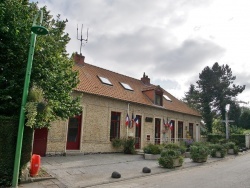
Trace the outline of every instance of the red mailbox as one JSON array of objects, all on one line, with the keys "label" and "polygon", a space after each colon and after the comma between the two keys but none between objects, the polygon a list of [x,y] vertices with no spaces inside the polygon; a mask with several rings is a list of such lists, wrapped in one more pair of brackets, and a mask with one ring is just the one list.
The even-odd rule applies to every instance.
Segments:
[{"label": "red mailbox", "polygon": [[31,160],[30,175],[32,177],[36,176],[38,173],[40,169],[40,163],[41,159],[40,155],[33,154]]}]

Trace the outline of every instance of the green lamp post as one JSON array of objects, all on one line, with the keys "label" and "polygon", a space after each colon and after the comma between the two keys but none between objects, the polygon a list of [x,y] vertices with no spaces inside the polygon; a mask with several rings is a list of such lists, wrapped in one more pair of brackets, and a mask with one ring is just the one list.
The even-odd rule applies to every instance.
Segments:
[{"label": "green lamp post", "polygon": [[[12,183],[12,187],[16,187],[18,186],[18,182],[20,167],[20,163],[22,147],[23,137],[24,128],[25,116],[25,107],[26,105],[29,88],[31,72],[32,68],[33,56],[35,47],[36,39],[36,35],[44,35],[48,34],[48,30],[45,27],[41,26],[43,18],[43,12],[44,11],[40,10],[35,17],[31,29],[31,35],[29,52],[26,70],[25,80],[24,84],[22,100],[21,107],[19,122],[18,133],[17,137],[16,150],[15,157],[13,174]],[[40,20],[39,25],[36,25],[36,21],[39,16],[40,14]]]}]

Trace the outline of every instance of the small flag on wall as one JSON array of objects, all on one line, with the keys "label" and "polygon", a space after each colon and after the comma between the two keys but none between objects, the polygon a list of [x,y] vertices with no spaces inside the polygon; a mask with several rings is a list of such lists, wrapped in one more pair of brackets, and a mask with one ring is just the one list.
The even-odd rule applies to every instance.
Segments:
[{"label": "small flag on wall", "polygon": [[132,113],[131,123],[129,127],[132,128],[134,125],[134,114]]},{"label": "small flag on wall", "polygon": [[169,124],[169,127],[171,131],[173,128],[173,124],[171,120],[170,120],[168,124]]},{"label": "small flag on wall", "polygon": [[134,121],[137,127],[139,124],[139,118],[138,120],[137,115],[134,120]]},{"label": "small flag on wall", "polygon": [[126,122],[125,123],[127,127],[130,123],[129,115],[127,113],[126,120]]}]

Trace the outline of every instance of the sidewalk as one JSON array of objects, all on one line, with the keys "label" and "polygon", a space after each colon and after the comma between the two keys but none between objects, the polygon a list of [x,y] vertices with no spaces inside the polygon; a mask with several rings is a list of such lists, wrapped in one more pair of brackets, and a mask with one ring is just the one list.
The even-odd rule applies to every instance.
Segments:
[{"label": "sidewalk", "polygon": [[[55,188],[57,187],[62,188],[85,187],[123,180],[156,174],[169,172],[175,170],[179,170],[192,167],[203,165],[209,163],[228,159],[236,156],[232,155],[229,155],[225,158],[208,158],[208,161],[205,163],[194,163],[190,158],[185,158],[183,165],[184,166],[173,169],[169,169],[161,168],[158,164],[157,160],[145,160],[142,155],[131,155],[118,153],[116,154],[96,154],[88,155],[66,156],[47,157],[43,157],[41,167],[45,170],[52,175],[52,178],[46,180],[42,179],[38,179],[34,178],[32,183],[24,183],[18,186],[24,188],[36,187],[37,188]],[[117,179],[110,178],[113,171],[117,171],[121,174],[121,178]],[[147,167],[151,169],[151,173],[147,174],[142,172],[143,167]]]}]

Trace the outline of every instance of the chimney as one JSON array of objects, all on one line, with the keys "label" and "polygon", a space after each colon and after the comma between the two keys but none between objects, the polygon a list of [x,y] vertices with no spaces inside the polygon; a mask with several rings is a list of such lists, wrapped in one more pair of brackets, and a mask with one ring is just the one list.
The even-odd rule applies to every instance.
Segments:
[{"label": "chimney", "polygon": [[142,76],[141,81],[146,85],[150,85],[150,78],[148,78],[147,74],[146,76],[144,71],[143,78]]},{"label": "chimney", "polygon": [[81,65],[83,66],[84,64],[85,56],[82,56],[82,54],[75,53],[74,55],[73,53],[73,59],[76,64]]}]

